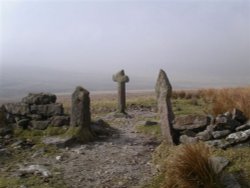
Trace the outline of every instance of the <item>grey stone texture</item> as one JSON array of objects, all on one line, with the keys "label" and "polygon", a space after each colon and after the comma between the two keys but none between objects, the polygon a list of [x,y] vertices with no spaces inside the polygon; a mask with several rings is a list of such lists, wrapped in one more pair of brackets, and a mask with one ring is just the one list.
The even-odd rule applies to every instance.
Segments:
[{"label": "grey stone texture", "polygon": [[89,91],[79,86],[77,86],[72,96],[72,100],[71,115],[70,126],[75,127],[85,127],[88,129],[90,129],[91,117],[90,108],[90,104]]},{"label": "grey stone texture", "polygon": [[121,113],[125,113],[126,105],[126,85],[125,85],[128,81],[129,83],[129,77],[126,75],[125,74],[124,70],[122,70],[120,71],[114,75],[113,76],[113,81],[118,83],[118,112]]},{"label": "grey stone texture", "polygon": [[172,92],[172,87],[166,74],[163,70],[160,70],[157,81],[155,86],[156,98],[157,96],[158,111],[160,115],[160,122],[162,135],[163,137],[168,143],[173,145],[178,143],[177,136],[173,127],[174,114],[172,108],[171,100]]}]

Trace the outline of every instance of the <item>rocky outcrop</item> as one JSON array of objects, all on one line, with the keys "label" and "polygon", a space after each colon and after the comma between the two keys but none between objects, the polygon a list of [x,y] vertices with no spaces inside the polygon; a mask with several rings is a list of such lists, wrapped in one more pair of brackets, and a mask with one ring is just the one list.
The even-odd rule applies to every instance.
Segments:
[{"label": "rocky outcrop", "polygon": [[20,101],[22,102],[4,104],[3,106],[6,112],[7,122],[9,124],[13,124],[17,127],[23,128],[24,129],[28,128],[42,130],[46,129],[49,125],[54,126],[58,126],[69,125],[69,117],[64,114],[63,104],[56,103],[56,95],[48,93],[30,93]]},{"label": "rocky outcrop", "polygon": [[212,116],[200,116],[191,115],[183,116],[176,118],[174,122],[173,128],[180,133],[179,141],[181,143],[194,143],[200,141],[204,141],[208,144],[220,148],[226,148],[247,142],[250,140],[250,121],[246,122],[246,118],[243,113],[238,109],[233,109],[233,111],[218,115],[215,119]]}]

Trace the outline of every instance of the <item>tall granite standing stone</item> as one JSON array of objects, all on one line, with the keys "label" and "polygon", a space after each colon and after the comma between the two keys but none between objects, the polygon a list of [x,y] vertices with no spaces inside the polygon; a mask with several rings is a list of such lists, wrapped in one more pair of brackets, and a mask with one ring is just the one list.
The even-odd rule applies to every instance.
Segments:
[{"label": "tall granite standing stone", "polygon": [[71,116],[70,123],[71,129],[75,130],[73,132],[73,133],[75,137],[79,140],[84,141],[89,140],[89,138],[93,136],[92,135],[90,128],[91,121],[90,104],[89,91],[79,86],[78,86],[72,95],[72,99]]},{"label": "tall granite standing stone", "polygon": [[118,74],[113,75],[113,81],[114,81],[118,83],[118,112],[121,113],[125,113],[126,105],[126,88],[125,83],[128,82],[129,82],[129,77],[125,75],[124,70],[122,70],[117,73]]},{"label": "tall granite standing stone", "polygon": [[174,113],[173,112],[171,103],[172,87],[165,72],[162,70],[160,70],[156,85],[155,86],[155,90],[157,99],[158,107],[158,112],[160,113],[161,129],[162,135],[165,140],[170,144],[177,144],[178,140],[176,132],[173,128]]}]

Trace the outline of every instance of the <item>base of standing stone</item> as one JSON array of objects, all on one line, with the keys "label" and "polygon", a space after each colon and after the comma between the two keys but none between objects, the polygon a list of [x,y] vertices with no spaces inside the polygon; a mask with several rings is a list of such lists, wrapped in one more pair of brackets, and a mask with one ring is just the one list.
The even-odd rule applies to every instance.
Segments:
[{"label": "base of standing stone", "polygon": [[79,142],[84,143],[91,141],[93,141],[95,137],[93,134],[90,130],[86,130],[86,128],[84,127],[70,127],[67,132],[66,132],[64,136],[67,137],[71,137],[75,139],[75,141]]}]

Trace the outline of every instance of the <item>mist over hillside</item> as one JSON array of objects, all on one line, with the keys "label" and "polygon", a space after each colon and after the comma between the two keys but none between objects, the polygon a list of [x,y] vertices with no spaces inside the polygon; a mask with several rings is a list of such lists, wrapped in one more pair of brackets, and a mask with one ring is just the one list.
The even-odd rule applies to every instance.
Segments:
[{"label": "mist over hillside", "polygon": [[[117,84],[112,79],[112,75],[118,70],[113,70],[113,73],[102,72],[98,71],[90,72],[82,70],[75,71],[69,70],[56,69],[31,66],[28,67],[22,66],[18,67],[6,67],[2,73],[1,77],[0,88],[1,86],[0,95],[0,99],[16,99],[21,98],[31,92],[50,92],[60,94],[68,93],[72,93],[76,86],[80,85],[92,92],[112,91],[116,91]],[[247,85],[247,80],[240,82],[225,81],[215,82],[212,80],[205,81],[205,80],[201,78],[194,81],[186,80],[178,80],[174,74],[170,72],[168,75],[174,89],[191,89],[215,87],[227,87],[242,86]],[[143,69],[141,75],[139,75],[134,72],[127,72],[125,69],[125,73],[130,77],[130,82],[126,84],[127,90],[154,90],[156,79],[159,72],[155,71],[150,74],[143,74]]]}]

